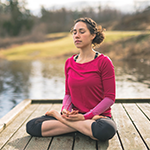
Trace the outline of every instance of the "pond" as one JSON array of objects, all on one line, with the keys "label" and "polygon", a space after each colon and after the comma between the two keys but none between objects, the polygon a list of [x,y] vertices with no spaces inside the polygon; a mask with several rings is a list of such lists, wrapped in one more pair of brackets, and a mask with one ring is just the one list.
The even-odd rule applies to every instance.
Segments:
[{"label": "pond", "polygon": [[[47,60],[43,61],[39,60],[27,61],[14,61],[0,60],[0,118],[3,116],[24,99],[63,99],[65,90],[64,83],[65,79],[64,78],[64,66],[65,60],[61,59],[51,60]],[[144,60],[130,61],[126,62],[120,61],[112,61],[115,67],[116,81],[116,88],[117,86],[116,95],[117,98],[150,98],[150,63],[144,61]]]}]

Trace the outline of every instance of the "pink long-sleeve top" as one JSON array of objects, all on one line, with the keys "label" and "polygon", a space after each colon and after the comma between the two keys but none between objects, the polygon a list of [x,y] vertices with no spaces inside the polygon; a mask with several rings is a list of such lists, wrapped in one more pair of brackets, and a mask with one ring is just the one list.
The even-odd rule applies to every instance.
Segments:
[{"label": "pink long-sleeve top", "polygon": [[86,119],[90,119],[95,115],[101,115],[99,114],[106,116],[111,117],[111,110],[110,106],[115,102],[115,78],[114,67],[110,59],[106,56],[102,54],[95,59],[89,62],[81,64],[74,61],[74,54],[71,58],[67,59],[65,66],[65,74],[66,78],[65,85],[65,96],[63,100],[63,104],[62,109],[66,109],[70,111],[71,111],[72,107],[75,110],[79,110],[79,112],[84,113],[85,120]]}]

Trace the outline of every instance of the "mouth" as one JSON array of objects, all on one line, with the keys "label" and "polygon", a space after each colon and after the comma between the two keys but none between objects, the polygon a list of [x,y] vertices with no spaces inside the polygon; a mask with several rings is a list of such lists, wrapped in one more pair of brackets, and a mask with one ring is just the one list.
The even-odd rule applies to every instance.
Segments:
[{"label": "mouth", "polygon": [[81,41],[79,40],[75,40],[75,43],[81,43]]}]

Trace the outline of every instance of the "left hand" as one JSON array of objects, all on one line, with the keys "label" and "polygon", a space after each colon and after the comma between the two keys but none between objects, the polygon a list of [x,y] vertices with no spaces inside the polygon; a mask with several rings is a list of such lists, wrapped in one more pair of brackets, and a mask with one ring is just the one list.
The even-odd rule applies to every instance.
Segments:
[{"label": "left hand", "polygon": [[73,121],[85,120],[84,116],[83,115],[78,113],[79,114],[71,114],[67,116],[66,115],[62,115],[62,117],[66,119],[66,120]]}]

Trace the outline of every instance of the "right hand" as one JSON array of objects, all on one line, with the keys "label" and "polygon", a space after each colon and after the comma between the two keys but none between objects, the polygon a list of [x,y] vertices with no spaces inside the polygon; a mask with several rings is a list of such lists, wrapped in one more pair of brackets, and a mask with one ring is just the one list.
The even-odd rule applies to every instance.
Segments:
[{"label": "right hand", "polygon": [[62,112],[62,117],[64,115],[68,117],[69,115],[73,115],[78,114],[78,110],[75,110],[71,111],[71,112],[66,109],[63,109]]}]

